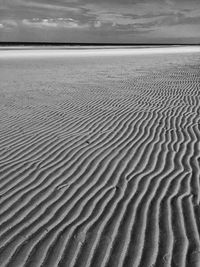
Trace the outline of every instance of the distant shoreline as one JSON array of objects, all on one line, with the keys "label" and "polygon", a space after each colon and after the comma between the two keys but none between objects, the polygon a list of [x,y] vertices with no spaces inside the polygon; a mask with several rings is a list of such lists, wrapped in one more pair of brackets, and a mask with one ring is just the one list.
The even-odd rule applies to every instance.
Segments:
[{"label": "distant shoreline", "polygon": [[177,47],[181,47],[196,46],[194,47],[200,46],[200,44],[69,44],[57,43],[59,44],[53,43],[0,43],[0,50],[33,50],[31,49],[38,50],[52,50],[56,49],[63,50],[78,50],[99,49],[97,50],[106,49],[128,49],[132,48],[136,49],[153,48],[158,48]]},{"label": "distant shoreline", "polygon": [[196,45],[200,45],[200,42],[199,44],[197,43],[66,43],[62,42],[58,43],[54,42],[0,42],[0,46],[177,46]]},{"label": "distant shoreline", "polygon": [[77,47],[100,47],[98,48],[105,47],[153,47],[176,46],[199,46],[200,44],[200,43],[184,43],[186,44],[180,43],[64,43],[36,42],[0,42],[0,47],[68,47],[72,48]]}]

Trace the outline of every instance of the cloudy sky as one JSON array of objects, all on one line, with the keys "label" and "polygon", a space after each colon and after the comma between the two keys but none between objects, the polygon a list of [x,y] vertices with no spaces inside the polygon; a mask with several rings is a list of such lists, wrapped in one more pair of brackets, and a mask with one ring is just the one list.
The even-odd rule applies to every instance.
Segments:
[{"label": "cloudy sky", "polygon": [[69,42],[86,42],[139,43],[166,43],[170,42],[177,43],[200,43],[200,0],[0,0],[0,41],[16,41]]}]

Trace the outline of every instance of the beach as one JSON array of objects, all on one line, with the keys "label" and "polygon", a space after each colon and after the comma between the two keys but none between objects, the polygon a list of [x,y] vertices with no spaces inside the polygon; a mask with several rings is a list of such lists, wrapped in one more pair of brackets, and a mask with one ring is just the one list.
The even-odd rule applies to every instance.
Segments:
[{"label": "beach", "polygon": [[43,50],[39,49],[0,51],[0,227],[0,266],[19,267],[57,266],[134,267],[160,267],[164,266],[195,267],[200,266],[200,47],[185,47],[126,49]]}]

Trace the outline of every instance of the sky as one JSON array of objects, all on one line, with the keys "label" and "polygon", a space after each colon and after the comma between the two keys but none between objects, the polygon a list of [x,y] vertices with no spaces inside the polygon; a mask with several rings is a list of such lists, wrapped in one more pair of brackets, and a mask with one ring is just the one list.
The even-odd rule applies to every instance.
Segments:
[{"label": "sky", "polygon": [[45,42],[108,43],[200,43],[200,0],[0,0],[0,42],[4,41],[9,42]]}]

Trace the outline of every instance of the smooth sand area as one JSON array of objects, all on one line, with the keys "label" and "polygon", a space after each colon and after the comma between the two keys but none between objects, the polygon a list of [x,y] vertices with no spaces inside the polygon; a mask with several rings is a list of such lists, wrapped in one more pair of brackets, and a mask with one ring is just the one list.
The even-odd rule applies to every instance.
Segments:
[{"label": "smooth sand area", "polygon": [[41,58],[42,57],[48,57],[46,58],[53,57],[77,57],[84,56],[82,57],[95,56],[109,56],[124,55],[122,56],[129,55],[127,56],[134,55],[169,54],[176,53],[174,54],[181,53],[193,53],[195,52],[200,53],[200,46],[170,46],[168,47],[159,47],[157,48],[153,47],[129,48],[131,47],[125,48],[112,48],[114,49],[108,48],[91,48],[93,49],[87,48],[83,49],[79,48],[73,49],[48,49],[44,50],[44,48],[30,49],[23,49],[1,50],[0,48],[0,59],[4,59],[16,57],[16,58],[37,57]]},{"label": "smooth sand area", "polygon": [[52,57],[51,51],[31,51],[35,57],[21,50],[13,56],[12,52],[0,51],[0,202],[0,266],[15,267],[51,267],[55,266],[94,267],[118,267],[160,267],[164,266],[193,267],[200,266],[200,83],[200,52],[193,50],[179,50],[164,53],[158,50],[146,53],[121,51],[117,54],[109,49],[109,56],[103,56],[101,49],[94,57],[79,53],[72,57],[61,56],[62,51]]}]

